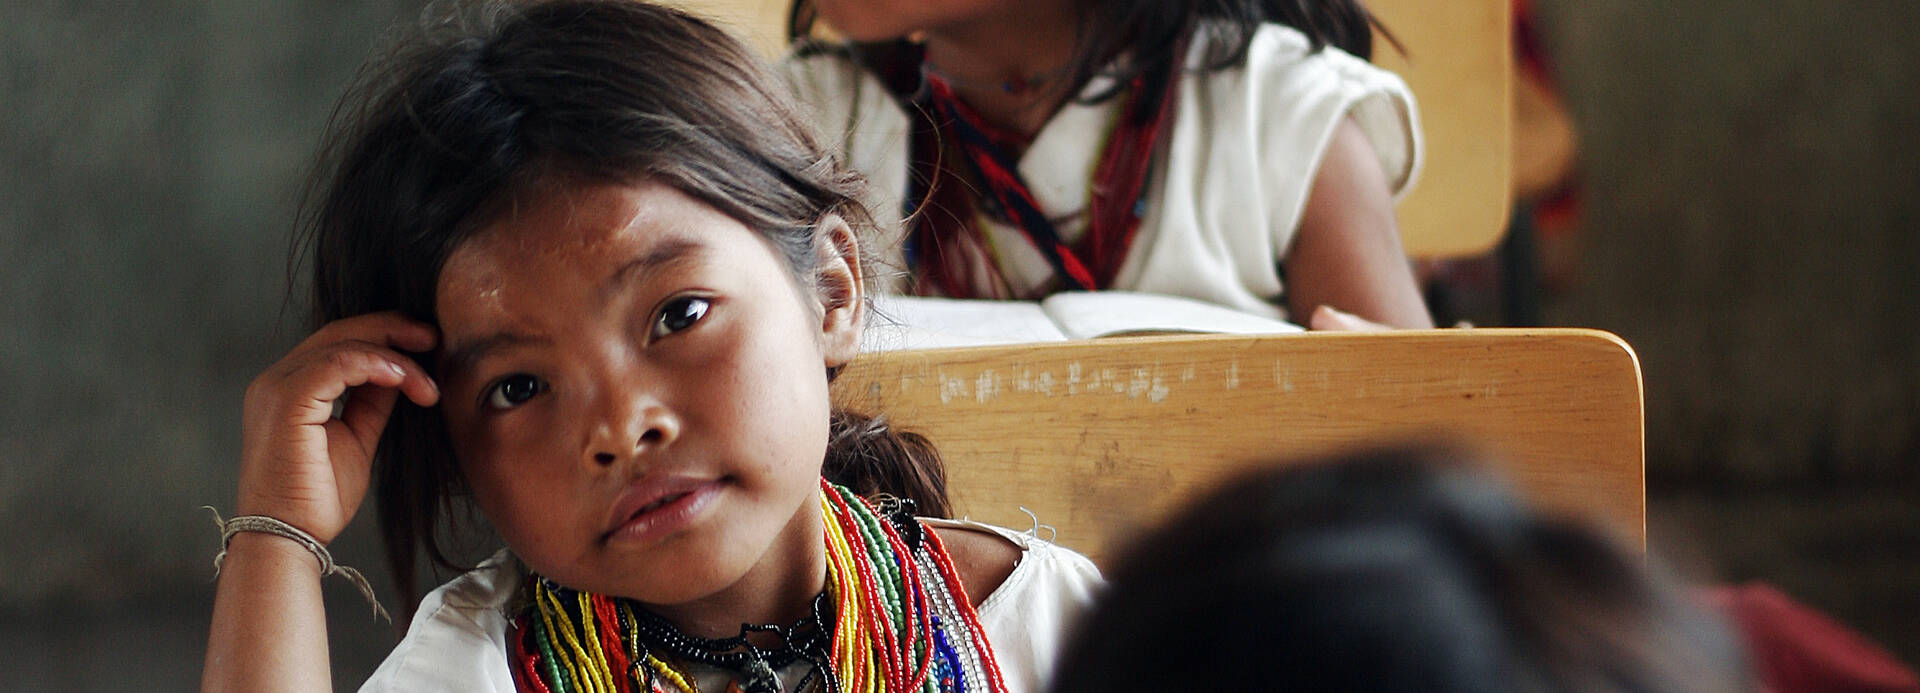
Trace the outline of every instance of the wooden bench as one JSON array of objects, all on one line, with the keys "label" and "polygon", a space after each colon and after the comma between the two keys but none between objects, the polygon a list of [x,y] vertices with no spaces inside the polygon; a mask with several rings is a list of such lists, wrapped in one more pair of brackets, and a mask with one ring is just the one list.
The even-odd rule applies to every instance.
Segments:
[{"label": "wooden bench", "polygon": [[1408,436],[1450,435],[1494,450],[1524,493],[1551,509],[1597,516],[1634,542],[1644,542],[1643,421],[1638,361],[1629,346],[1608,332],[1568,329],[1479,329],[1380,333],[1151,337],[869,354],[858,358],[833,384],[836,405],[865,413],[885,413],[895,426],[927,434],[945,455],[958,514],[1021,530],[1034,525],[1026,511],[1057,530],[1058,542],[1101,559],[1111,538],[1151,521],[1234,468]]}]

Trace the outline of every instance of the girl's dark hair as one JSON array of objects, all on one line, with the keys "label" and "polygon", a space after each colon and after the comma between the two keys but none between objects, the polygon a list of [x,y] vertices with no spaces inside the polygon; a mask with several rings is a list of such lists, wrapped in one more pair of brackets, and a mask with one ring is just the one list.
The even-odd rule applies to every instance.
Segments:
[{"label": "girl's dark hair", "polygon": [[1315,465],[1267,468],[1232,479],[1129,547],[1109,573],[1110,590],[1080,627],[1054,675],[1054,692],[1192,690],[1312,690],[1478,692],[1518,691],[1727,692],[1753,690],[1737,641],[1722,623],[1695,608],[1633,553],[1584,523],[1537,513],[1459,454],[1427,447],[1362,452]]},{"label": "girl's dark hair", "polygon": [[[1173,53],[1197,30],[1214,34],[1203,68],[1212,71],[1239,65],[1261,23],[1283,24],[1304,33],[1314,51],[1330,45],[1369,61],[1373,52],[1373,30],[1380,25],[1358,0],[1075,0],[1080,20],[1073,52],[1063,72],[1063,96],[1075,93],[1094,76],[1103,74],[1114,78],[1113,87],[1086,98],[1094,104],[1113,97],[1136,77],[1144,77],[1146,94],[1159,94],[1180,58]],[[788,37],[791,42],[809,39],[818,13],[812,0],[793,0],[789,8]],[[853,46],[854,51],[882,56],[898,48],[897,44],[865,44]],[[1139,106],[1149,113],[1157,109],[1158,99],[1147,98]]]},{"label": "girl's dark hair", "polygon": [[[819,221],[835,213],[861,232],[873,223],[857,199],[863,180],[819,146],[782,86],[767,75],[757,58],[719,28],[680,12],[632,0],[559,0],[491,3],[462,18],[439,20],[364,73],[337,111],[301,224],[313,262],[313,319],[318,323],[389,309],[433,324],[436,280],[451,250],[509,209],[514,199],[560,184],[660,182],[701,200],[760,233],[804,286],[814,285]],[[378,446],[374,473],[379,521],[390,566],[409,609],[415,600],[415,564],[420,548],[436,566],[457,568],[439,535],[466,491],[440,413],[401,400]],[[843,485],[915,499],[924,512],[946,509],[943,473],[929,446],[890,442],[887,428],[863,425],[858,417],[836,416],[826,466]]]},{"label": "girl's dark hair", "polygon": [[947,492],[944,465],[930,440],[912,431],[893,429],[884,416],[869,416],[842,410],[832,413],[831,435],[822,475],[864,497],[890,495],[914,501],[913,514],[930,517],[950,518],[952,510]]}]

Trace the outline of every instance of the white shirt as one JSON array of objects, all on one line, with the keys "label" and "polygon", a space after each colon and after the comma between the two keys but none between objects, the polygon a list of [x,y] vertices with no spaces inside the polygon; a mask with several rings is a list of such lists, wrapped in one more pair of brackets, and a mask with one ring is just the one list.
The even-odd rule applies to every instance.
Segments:
[{"label": "white shirt", "polygon": [[[1212,72],[1200,71],[1207,45],[1198,39],[1190,47],[1170,134],[1146,192],[1147,211],[1133,246],[1116,277],[1113,289],[1183,296],[1285,320],[1278,264],[1290,247],[1321,159],[1337,125],[1350,115],[1373,146],[1397,201],[1412,187],[1423,157],[1413,96],[1399,77],[1333,47],[1310,53],[1307,37],[1291,28],[1269,24],[1256,30],[1243,66]],[[848,163],[870,179],[866,202],[881,225],[877,237],[862,239],[881,265],[882,290],[899,291],[904,287],[902,218],[911,143],[909,118],[882,84],[867,71],[838,55],[820,54],[788,59],[782,66],[803,107],[810,109],[828,144],[837,145]],[[1017,166],[1044,214],[1061,221],[1059,231],[1070,244],[1084,232],[1090,181],[1112,113],[1120,98],[1094,106],[1069,101],[1042,127]],[[1019,231],[980,218],[1011,288],[1024,295],[1052,280],[1052,267]],[[1106,87],[1106,81],[1095,79],[1084,94]]]},{"label": "white shirt", "polygon": [[[409,692],[422,691],[514,693],[515,689],[509,669],[506,634],[510,618],[504,609],[522,579],[509,555],[504,550],[472,570],[427,594],[404,637],[360,690],[375,692]],[[980,529],[1006,538],[1020,548],[1023,555],[1010,575],[976,610],[1010,692],[1042,692],[1073,621],[1084,611],[1103,582],[1096,567],[1082,555],[1027,534],[975,522],[923,519],[931,527]]]}]

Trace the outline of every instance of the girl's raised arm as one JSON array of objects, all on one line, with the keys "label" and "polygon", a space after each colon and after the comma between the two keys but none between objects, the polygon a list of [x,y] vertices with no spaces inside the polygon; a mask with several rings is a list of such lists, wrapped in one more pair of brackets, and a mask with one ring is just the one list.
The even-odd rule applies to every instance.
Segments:
[{"label": "girl's raised arm", "polygon": [[[1433,326],[1401,245],[1386,176],[1372,147],[1359,125],[1349,118],[1338,125],[1317,172],[1292,247],[1282,261],[1286,272],[1288,313],[1305,322],[1324,305],[1388,327],[1425,329]],[[1315,329],[1343,324],[1343,320],[1311,319]]]},{"label": "girl's raised arm", "polygon": [[[242,455],[236,514],[272,517],[309,534],[323,544],[332,541],[351,520],[367,490],[372,456],[399,394],[424,407],[436,404],[440,393],[420,365],[402,352],[431,351],[438,337],[432,328],[390,312],[346,318],[323,327],[251,382],[244,399]],[[318,559],[298,542],[271,534],[244,532],[234,535],[225,554],[216,595],[202,685],[204,691],[330,690],[331,677]]]}]

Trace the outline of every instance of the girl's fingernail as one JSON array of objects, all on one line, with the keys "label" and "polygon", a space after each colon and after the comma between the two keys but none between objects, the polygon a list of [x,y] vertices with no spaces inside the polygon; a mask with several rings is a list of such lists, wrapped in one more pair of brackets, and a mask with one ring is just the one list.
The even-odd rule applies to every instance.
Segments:
[{"label": "girl's fingernail", "polygon": [[386,363],[389,370],[395,374],[404,376],[406,371],[398,364],[390,361]]}]

